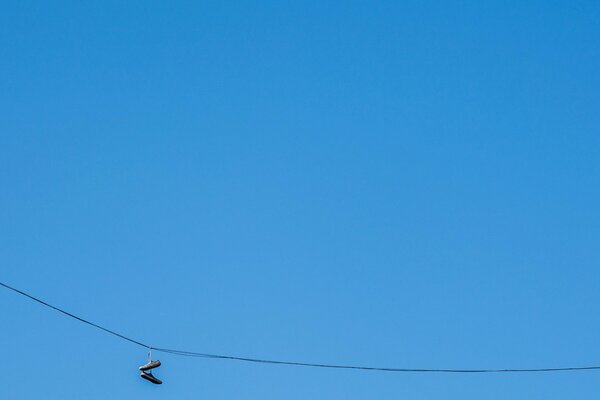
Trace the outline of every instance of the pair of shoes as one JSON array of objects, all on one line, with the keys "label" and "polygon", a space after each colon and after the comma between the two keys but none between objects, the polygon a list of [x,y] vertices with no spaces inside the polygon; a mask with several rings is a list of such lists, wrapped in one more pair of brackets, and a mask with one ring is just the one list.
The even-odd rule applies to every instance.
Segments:
[{"label": "pair of shoes", "polygon": [[160,360],[156,360],[154,361],[151,360],[146,364],[139,367],[140,372],[141,370],[140,377],[151,382],[155,384],[162,384],[162,381],[157,378],[152,374],[151,370],[160,366],[161,364]]},{"label": "pair of shoes", "polygon": [[152,372],[149,372],[143,371],[140,373],[140,377],[151,382],[155,384],[162,384],[162,381],[157,378],[153,376]]}]

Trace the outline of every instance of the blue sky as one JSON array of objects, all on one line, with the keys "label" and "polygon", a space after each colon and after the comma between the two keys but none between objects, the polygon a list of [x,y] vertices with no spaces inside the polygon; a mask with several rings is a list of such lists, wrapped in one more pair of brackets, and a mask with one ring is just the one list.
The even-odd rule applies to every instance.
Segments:
[{"label": "blue sky", "polygon": [[[594,1],[430,2],[18,2],[3,2],[0,15],[0,280],[105,326],[155,346],[256,357],[411,368],[524,368],[599,364],[596,306],[600,300],[598,240],[600,233],[600,103],[600,5]],[[143,399],[236,399],[398,399],[560,399],[596,395],[599,373],[458,376],[375,373],[260,365],[159,355],[164,386],[156,387],[137,378],[137,366],[146,360],[145,350],[69,319],[7,291],[0,290],[1,399]]]}]

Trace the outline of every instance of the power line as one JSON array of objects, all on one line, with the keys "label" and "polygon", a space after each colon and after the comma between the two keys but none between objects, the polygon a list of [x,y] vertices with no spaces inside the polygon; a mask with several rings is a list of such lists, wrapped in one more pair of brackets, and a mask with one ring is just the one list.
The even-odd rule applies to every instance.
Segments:
[{"label": "power line", "polygon": [[527,369],[422,369],[373,367],[332,364],[309,363],[289,361],[259,359],[242,357],[200,353],[190,352],[171,349],[153,348],[158,351],[182,356],[242,361],[256,363],[273,364],[323,368],[342,369],[360,370],[373,371],[396,372],[431,373],[506,373],[529,372],[551,372],[570,371],[599,370],[600,366],[580,367],[547,368]]},{"label": "power line", "polygon": [[141,342],[128,337],[103,327],[99,325],[84,319],[75,315],[50,304],[24,292],[1,282],[0,281],[0,285],[6,288],[31,299],[43,305],[55,310],[79,321],[104,331],[120,338],[151,350],[151,347]]},{"label": "power line", "polygon": [[50,304],[22,291],[0,282],[0,286],[15,292],[72,318],[122,339],[150,350],[180,356],[240,361],[254,363],[297,366],[337,369],[343,369],[369,371],[396,372],[419,373],[462,373],[466,374],[479,373],[514,373],[537,372],[558,372],[573,371],[600,370],[600,366],[572,367],[546,368],[508,369],[427,369],[405,368],[392,368],[346,365],[318,363],[309,363],[292,361],[274,360],[242,357],[216,354],[202,353],[173,349],[154,347],[111,330],[89,321]]}]

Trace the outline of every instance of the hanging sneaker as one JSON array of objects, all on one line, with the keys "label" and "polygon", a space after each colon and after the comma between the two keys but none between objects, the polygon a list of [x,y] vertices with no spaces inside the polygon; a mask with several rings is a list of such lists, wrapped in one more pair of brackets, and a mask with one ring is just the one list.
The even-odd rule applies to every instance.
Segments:
[{"label": "hanging sneaker", "polygon": [[162,384],[163,382],[157,378],[153,376],[154,375],[150,372],[147,372],[143,371],[140,373],[140,377],[153,383],[154,384]]},{"label": "hanging sneaker", "polygon": [[139,370],[142,371],[146,371],[159,367],[161,364],[162,363],[158,360],[154,360],[156,361],[151,361],[148,363],[139,367]]}]

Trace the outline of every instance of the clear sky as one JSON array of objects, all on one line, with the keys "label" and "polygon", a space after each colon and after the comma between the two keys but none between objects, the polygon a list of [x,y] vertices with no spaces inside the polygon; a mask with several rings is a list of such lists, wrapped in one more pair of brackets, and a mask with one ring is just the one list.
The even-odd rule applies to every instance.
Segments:
[{"label": "clear sky", "polygon": [[[10,1],[0,6],[0,280],[105,326],[155,346],[243,356],[409,368],[513,368],[599,365],[600,237],[600,4],[596,1],[474,1],[224,2],[164,1],[46,2]],[[587,398],[597,395],[600,372],[508,375],[422,375],[312,369],[157,355],[164,365],[155,373],[166,382],[156,387],[138,378],[136,368],[146,360],[146,350],[69,319],[0,288],[0,399],[544,399]]]}]

